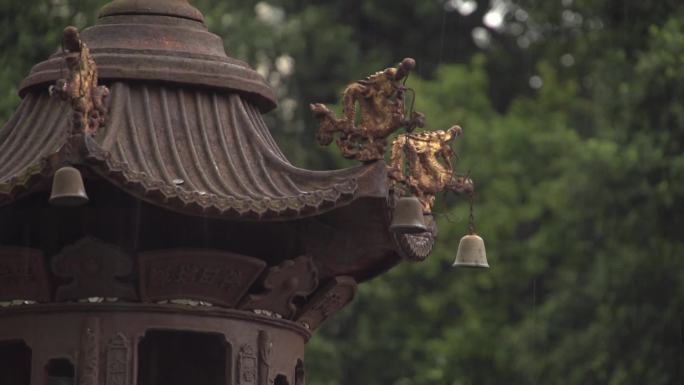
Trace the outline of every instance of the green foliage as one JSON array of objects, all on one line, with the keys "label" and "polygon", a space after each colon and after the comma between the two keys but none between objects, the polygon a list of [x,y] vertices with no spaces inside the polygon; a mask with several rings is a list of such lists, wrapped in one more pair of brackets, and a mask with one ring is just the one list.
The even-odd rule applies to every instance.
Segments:
[{"label": "green foliage", "polygon": [[[254,65],[278,88],[281,108],[267,117],[275,137],[293,162],[317,169],[347,166],[335,149],[318,149],[313,140],[315,127],[308,110],[309,102],[336,103],[344,84],[412,55],[418,59],[419,69],[407,82],[417,93],[415,109],[428,115],[428,129],[445,129],[456,123],[465,129],[456,146],[462,157],[456,165],[462,171],[470,170],[477,185],[476,217],[479,232],[486,239],[491,267],[489,271],[456,270],[450,267],[460,236],[466,231],[467,204],[454,196],[441,196],[437,207],[440,231],[437,251],[423,264],[402,264],[385,275],[363,285],[355,303],[326,324],[310,342],[308,359],[309,383],[318,385],[373,384],[639,384],[660,385],[684,383],[684,154],[684,12],[675,0],[591,0],[559,1],[521,0],[508,3],[500,29],[487,28],[491,42],[480,50],[470,35],[490,9],[490,1],[480,0],[473,14],[463,15],[444,9],[444,2],[399,0],[293,1],[289,0],[226,2],[198,0],[193,3],[206,14],[209,29],[225,38],[227,52]],[[57,49],[62,28],[67,24],[88,25],[94,20],[99,0],[54,0],[38,6],[11,0],[0,0],[2,57],[0,63],[0,115],[5,121],[18,102],[16,88],[31,66]],[[532,75],[538,76],[537,89],[528,85]],[[291,59],[292,69],[277,65]]]}]

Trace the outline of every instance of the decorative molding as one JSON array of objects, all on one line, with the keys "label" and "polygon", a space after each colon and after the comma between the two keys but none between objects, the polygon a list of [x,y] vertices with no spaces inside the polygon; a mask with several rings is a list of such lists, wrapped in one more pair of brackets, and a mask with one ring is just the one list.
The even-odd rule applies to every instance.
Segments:
[{"label": "decorative molding", "polygon": [[320,210],[324,207],[350,201],[354,198],[359,188],[357,178],[350,178],[344,181],[332,184],[329,188],[313,190],[294,196],[256,199],[222,195],[187,189],[160,179],[154,179],[147,173],[135,170],[129,163],[116,160],[111,153],[101,148],[94,141],[89,138],[86,142],[88,149],[87,160],[95,166],[95,170],[127,188],[136,187],[146,196],[156,200],[162,200],[166,206],[171,202],[182,210],[192,209],[211,216],[224,216],[233,213],[240,217],[251,216],[255,218],[263,218],[280,216],[289,211],[297,213]]},{"label": "decorative molding", "polygon": [[318,285],[318,272],[310,256],[302,256],[295,259],[286,261],[275,267],[270,268],[262,283],[265,289],[265,293],[248,295],[240,306],[241,309],[250,310],[266,310],[278,314],[287,319],[292,319],[296,313],[297,308],[293,301],[297,297],[305,297],[311,294],[315,290]]}]

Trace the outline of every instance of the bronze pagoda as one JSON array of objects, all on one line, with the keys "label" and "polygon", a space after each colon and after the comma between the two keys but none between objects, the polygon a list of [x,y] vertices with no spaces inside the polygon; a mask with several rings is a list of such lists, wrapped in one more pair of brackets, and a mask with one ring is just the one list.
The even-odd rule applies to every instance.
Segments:
[{"label": "bronze pagoda", "polygon": [[[333,171],[310,171],[294,167],[279,150],[261,115],[276,107],[275,93],[258,73],[244,63],[226,55],[222,39],[206,30],[201,13],[184,0],[115,0],[102,8],[97,24],[80,32],[73,27],[65,28],[63,49],[33,68],[20,86],[21,104],[0,132],[0,385],[269,385],[304,384],[304,348],[314,329],[353,299],[357,284],[382,273],[403,260],[424,260],[435,243],[436,226],[429,213],[435,192],[411,181],[411,170],[405,178],[400,162],[389,168],[383,159],[387,136],[375,141],[319,104],[311,107],[322,124],[323,145],[339,132],[338,145],[363,163],[355,168]],[[401,81],[415,64],[409,60],[382,73],[389,86],[372,101],[354,88],[344,100],[367,108],[391,105],[396,122],[391,131],[407,129],[396,149],[415,148],[435,138],[409,132],[423,124],[422,114],[404,115],[404,105],[386,92],[402,95]],[[417,217],[390,230],[397,200],[410,199],[421,198]],[[473,191],[470,179],[450,174],[436,186],[459,192]],[[445,136],[430,156],[448,158]],[[424,155],[416,149],[409,163]],[[417,232],[410,229],[412,220],[418,222]],[[372,87],[368,79],[357,84]]]}]

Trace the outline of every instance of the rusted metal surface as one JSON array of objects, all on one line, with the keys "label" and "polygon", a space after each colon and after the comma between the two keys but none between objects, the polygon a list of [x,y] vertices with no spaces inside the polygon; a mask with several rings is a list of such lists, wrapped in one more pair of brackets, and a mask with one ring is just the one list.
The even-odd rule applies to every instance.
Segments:
[{"label": "rusted metal surface", "polygon": [[77,300],[95,297],[104,297],[136,300],[138,297],[132,283],[123,282],[118,278],[125,278],[131,275],[133,270],[133,260],[130,256],[117,248],[92,238],[84,238],[76,243],[65,247],[63,251],[52,259],[52,267],[56,276],[70,280],[69,283],[59,286],[56,291],[55,297],[57,301]]},{"label": "rusted metal surface", "polygon": [[269,269],[262,283],[265,290],[263,293],[248,295],[239,307],[246,310],[266,311],[289,319],[293,318],[297,311],[297,307],[293,301],[298,298],[302,299],[314,292],[318,285],[318,272],[310,256],[303,256],[295,259],[286,261],[278,266]]},{"label": "rusted metal surface", "polygon": [[65,143],[71,114],[69,105],[55,98],[51,98],[46,91],[38,94],[30,94],[25,97],[11,118],[0,131],[0,205],[12,199],[41,181],[53,172],[50,161],[59,151]]},{"label": "rusted metal surface", "polygon": [[204,17],[200,11],[190,5],[187,0],[147,0],[143,2],[136,0],[115,0],[103,7],[100,12],[100,17],[119,15],[150,14],[186,18],[200,22],[204,22]]},{"label": "rusted metal surface", "polygon": [[[265,332],[269,338],[261,341],[270,342],[272,351],[269,360],[269,372],[274,374],[285,374],[293,384],[297,360],[304,359],[304,345],[311,335],[310,331],[295,322],[260,316],[249,312],[211,308],[191,308],[169,305],[131,304],[72,304],[39,305],[32,308],[0,308],[0,341],[13,340],[24,340],[34,353],[33,370],[30,382],[34,385],[45,384],[45,366],[48,360],[55,357],[71,358],[79,373],[89,374],[79,379],[92,379],[93,371],[82,373],[82,368],[98,366],[97,385],[112,385],[106,380],[122,378],[108,374],[123,373],[119,370],[109,370],[110,358],[116,362],[117,369],[121,369],[124,359],[134,379],[124,385],[143,384],[135,379],[141,357],[137,346],[147,338],[147,334],[156,330],[175,331],[188,331],[208,333],[225,342],[226,366],[235,379],[240,369],[239,353],[242,345],[251,348],[253,376],[252,384],[256,384],[259,364],[257,359],[260,348],[260,333]],[[131,343],[130,354],[126,354],[125,348],[118,336],[122,336]],[[99,352],[97,359],[92,353],[95,346]],[[228,380],[224,383],[243,383],[243,381]]]},{"label": "rusted metal surface", "polygon": [[[178,0],[134,1],[125,0],[113,2],[104,8],[96,25],[83,31],[81,37],[88,46],[99,69],[99,76],[102,83],[117,81],[159,81],[192,87],[203,87],[238,93],[265,112],[276,107],[275,93],[261,76],[245,63],[227,56],[221,38],[208,32],[201,20],[201,15],[185,1]],[[62,54],[58,53],[47,60],[35,66],[20,87],[20,95],[25,96],[29,93],[46,88],[62,76]]]},{"label": "rusted metal surface", "polygon": [[62,44],[64,52],[63,60],[68,74],[67,78],[57,80],[57,84],[50,87],[50,94],[69,102],[73,111],[72,118],[72,135],[93,135],[105,122],[107,111],[103,100],[110,94],[107,86],[98,86],[98,73],[97,66],[90,53],[90,49],[81,39],[78,30],[74,27],[67,27],[64,31]]},{"label": "rusted metal surface", "polygon": [[[384,159],[385,151],[387,144],[387,137],[402,128],[412,131],[416,127],[422,127],[424,123],[423,115],[419,113],[413,113],[410,117],[406,116],[404,98],[406,90],[402,82],[415,66],[415,60],[408,58],[402,61],[396,68],[389,68],[372,75],[363,80],[352,83],[345,90],[343,96],[343,116],[338,119],[332,111],[322,104],[312,104],[310,108],[320,123],[317,138],[320,145],[329,145],[338,133],[336,142],[344,157],[361,161],[374,161]],[[359,107],[360,121],[356,123],[357,103]]]},{"label": "rusted metal surface", "polygon": [[416,234],[393,234],[393,236],[396,246],[398,252],[404,259],[415,262],[421,262],[427,259],[435,246],[438,233],[438,229],[435,221],[433,215],[425,215],[424,220],[428,231]]},{"label": "rusted metal surface", "polygon": [[[257,109],[238,95],[175,88],[163,85],[133,85],[114,83],[108,101],[109,114],[108,123],[88,144],[89,151],[81,162],[83,166],[90,167],[125,190],[153,203],[190,214],[232,218],[279,220],[316,215],[364,197],[386,197],[388,182],[379,163],[345,170],[325,172],[313,172],[293,167],[278,148]],[[27,189],[43,175],[49,175],[67,142],[65,134],[69,130],[68,113],[63,104],[46,96],[31,94],[24,99],[15,117],[5,126],[6,138],[0,145],[0,203]]]},{"label": "rusted metal surface", "polygon": [[[456,175],[452,164],[452,158],[456,155],[449,144],[463,132],[459,126],[454,126],[447,130],[431,131],[416,133],[410,133],[398,136],[393,142],[389,172],[390,177],[396,182],[407,186],[411,193],[415,195],[422,203],[424,213],[428,214],[432,212],[436,194],[446,189],[458,194],[471,193],[473,189],[473,183],[468,177]],[[407,163],[407,170],[404,174],[405,163]]]},{"label": "rusted metal surface", "polygon": [[333,279],[315,293],[313,297],[301,311],[296,320],[312,330],[316,329],[324,322],[352,301],[356,295],[357,289],[357,285],[353,278],[342,276]]},{"label": "rusted metal surface", "polygon": [[44,261],[44,256],[42,251],[37,249],[17,247],[0,247],[0,301],[25,300],[40,302],[48,302],[51,298],[51,292],[48,277],[48,273]]},{"label": "rusted metal surface", "polygon": [[208,250],[190,250],[175,249],[141,253],[139,257],[140,271],[139,275],[141,299],[146,302],[152,302],[179,298],[201,300],[217,305],[231,308],[236,306],[239,301],[265,268],[266,264],[261,260],[231,253]]},{"label": "rusted metal surface", "polygon": [[174,89],[163,86],[131,85],[117,83],[112,86],[112,121],[105,133],[90,144],[90,158],[96,169],[115,182],[127,185],[139,185],[146,199],[152,199],[163,205],[173,205],[184,210],[195,208],[195,212],[228,217],[283,218],[314,214],[348,202],[355,198],[359,180],[368,169],[361,168],[321,173],[302,170],[290,165],[276,145],[258,110],[239,96],[205,92],[201,90]]}]

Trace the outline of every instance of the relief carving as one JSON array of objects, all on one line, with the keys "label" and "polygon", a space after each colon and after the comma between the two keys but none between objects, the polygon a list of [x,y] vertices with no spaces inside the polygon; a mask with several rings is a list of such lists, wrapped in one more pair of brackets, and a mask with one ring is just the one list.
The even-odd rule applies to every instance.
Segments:
[{"label": "relief carving", "polygon": [[121,333],[117,333],[108,343],[106,355],[106,385],[130,385],[129,381],[130,375],[130,361],[131,357],[130,348],[130,344],[126,336]]},{"label": "relief carving", "polygon": [[287,319],[291,319],[295,316],[297,308],[294,302],[295,298],[308,296],[315,290],[318,285],[318,272],[310,256],[302,256],[295,259],[286,261],[275,267],[270,268],[265,278],[262,283],[265,290],[263,293],[250,295],[244,300],[240,306],[241,309],[250,310],[264,310],[278,314]]},{"label": "relief carving", "polygon": [[162,251],[147,252],[140,255],[140,280],[141,296],[144,302],[153,302],[180,298],[204,301],[230,308],[235,307],[239,301],[265,268],[265,262],[257,259],[230,253],[207,250],[166,250]]},{"label": "relief carving", "polygon": [[257,358],[254,352],[254,348],[249,343],[241,346],[238,356],[237,385],[256,385],[257,367]]},{"label": "relief carving", "polygon": [[132,272],[133,264],[130,256],[114,247],[92,238],[84,238],[73,245],[65,247],[61,253],[53,258],[52,265],[54,273],[59,277],[71,279],[70,283],[58,287],[56,295],[56,301],[73,300],[95,297],[124,298],[133,300],[137,299],[137,295],[131,283],[121,281],[117,278],[123,278],[129,276]]},{"label": "relief carving", "polygon": [[96,133],[99,128],[104,126],[107,113],[107,109],[105,105],[105,99],[109,94],[109,89],[105,86],[98,85],[98,70],[88,47],[81,39],[80,34],[77,28],[70,26],[65,29],[63,35],[64,62],[68,73],[67,78],[58,80],[49,90],[51,95],[55,95],[69,102],[73,112],[72,135],[84,134],[89,135]]},{"label": "relief carving", "polygon": [[309,302],[305,305],[297,318],[298,322],[306,324],[311,330],[315,329],[354,299],[357,289],[357,285],[354,279],[350,277],[343,276],[341,277],[336,277],[317,292]]}]

